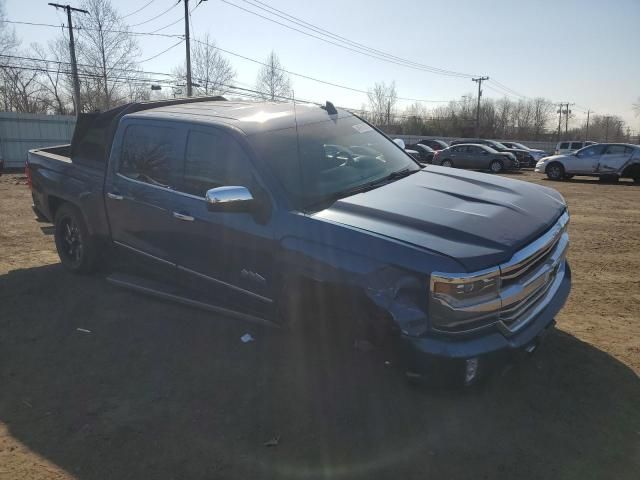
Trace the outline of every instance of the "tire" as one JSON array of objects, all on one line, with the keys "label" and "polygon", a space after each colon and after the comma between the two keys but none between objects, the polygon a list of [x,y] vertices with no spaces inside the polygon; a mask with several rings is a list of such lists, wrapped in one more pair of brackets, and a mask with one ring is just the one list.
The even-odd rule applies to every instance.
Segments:
[{"label": "tire", "polygon": [[90,273],[96,269],[98,254],[97,242],[89,233],[81,213],[75,206],[65,203],[58,208],[55,215],[54,226],[54,233],[56,248],[62,264],[65,268],[74,273]]},{"label": "tire", "polygon": [[547,166],[546,171],[547,177],[551,180],[558,181],[564,179],[565,173],[564,168],[561,163],[554,162]]},{"label": "tire", "polygon": [[449,159],[444,159],[440,164],[441,166],[449,168],[453,168],[453,162]]},{"label": "tire", "polygon": [[573,178],[575,176],[570,174],[565,174],[564,177],[565,180],[568,180]]},{"label": "tire", "polygon": [[500,160],[493,160],[490,164],[489,169],[490,167],[491,172],[496,174],[502,172],[504,169],[504,165],[502,161]]}]

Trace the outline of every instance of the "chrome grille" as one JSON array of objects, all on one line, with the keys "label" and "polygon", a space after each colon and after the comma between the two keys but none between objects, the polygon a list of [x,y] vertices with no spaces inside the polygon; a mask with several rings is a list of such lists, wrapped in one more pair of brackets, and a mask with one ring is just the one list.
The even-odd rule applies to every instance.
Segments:
[{"label": "chrome grille", "polygon": [[568,236],[566,232],[569,217],[566,211],[552,228],[540,238],[515,254],[509,262],[500,265],[501,277],[501,291],[500,295],[502,303],[499,318],[505,333],[512,333],[523,327],[537,312],[546,302],[547,294],[562,278],[564,274],[566,252],[568,245]]}]

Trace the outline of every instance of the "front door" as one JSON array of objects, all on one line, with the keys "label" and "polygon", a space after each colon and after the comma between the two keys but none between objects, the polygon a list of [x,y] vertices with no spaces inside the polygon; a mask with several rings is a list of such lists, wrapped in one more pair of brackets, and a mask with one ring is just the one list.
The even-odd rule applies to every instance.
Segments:
[{"label": "front door", "polygon": [[574,154],[569,156],[565,162],[565,169],[567,173],[574,174],[591,174],[595,172],[597,168],[599,160],[606,146],[607,145],[595,145],[582,149]]},{"label": "front door", "polygon": [[[173,215],[174,228],[179,231],[180,242],[176,252],[180,280],[190,288],[198,290],[218,303],[230,304],[234,307],[258,313],[270,306],[273,295],[273,231],[269,220],[270,200],[260,185],[247,151],[231,134],[222,128],[210,127],[194,127],[189,131],[184,158],[183,178],[178,189],[177,201]],[[251,211],[210,211],[205,198],[207,190],[223,186],[240,186],[248,188],[254,198],[255,208]]]},{"label": "front door", "polygon": [[630,158],[633,152],[633,148],[625,145],[616,144],[612,145],[609,145],[599,159],[599,163],[597,171],[602,174],[611,173],[616,173],[620,171],[624,165]]},{"label": "front door", "polygon": [[172,250],[176,240],[172,222],[171,212],[175,197],[173,189],[179,180],[178,172],[180,152],[184,143],[184,136],[175,128],[165,123],[148,121],[138,123],[132,121],[124,127],[124,134],[114,146],[112,168],[109,172],[106,184],[105,201],[113,241],[120,250],[139,260],[146,266],[156,265],[159,270],[174,270],[175,260]]}]

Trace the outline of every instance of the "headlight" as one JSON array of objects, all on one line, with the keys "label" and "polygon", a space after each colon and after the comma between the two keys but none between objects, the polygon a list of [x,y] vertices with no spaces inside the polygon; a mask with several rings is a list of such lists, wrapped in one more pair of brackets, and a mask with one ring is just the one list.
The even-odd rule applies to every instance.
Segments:
[{"label": "headlight", "polygon": [[500,270],[496,268],[475,273],[471,275],[463,274],[451,274],[436,272],[431,275],[430,288],[430,317],[434,328],[444,330],[453,330],[467,327],[471,324],[481,321],[485,321],[498,315],[501,304],[499,295],[500,283]]}]

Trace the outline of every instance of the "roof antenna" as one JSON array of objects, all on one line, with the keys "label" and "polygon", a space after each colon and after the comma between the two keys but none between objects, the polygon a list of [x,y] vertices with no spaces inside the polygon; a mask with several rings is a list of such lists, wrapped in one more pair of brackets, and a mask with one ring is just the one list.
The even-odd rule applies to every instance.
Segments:
[{"label": "roof antenna", "polygon": [[323,107],[322,105],[321,108],[326,110],[329,115],[334,115],[338,113],[337,109],[336,108],[331,101],[326,101],[326,103]]}]

